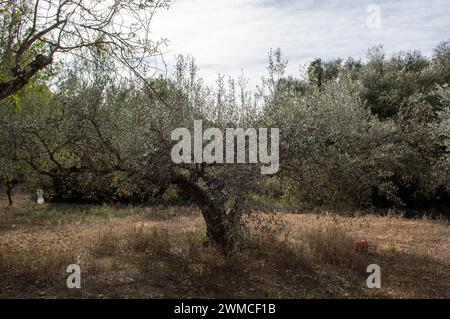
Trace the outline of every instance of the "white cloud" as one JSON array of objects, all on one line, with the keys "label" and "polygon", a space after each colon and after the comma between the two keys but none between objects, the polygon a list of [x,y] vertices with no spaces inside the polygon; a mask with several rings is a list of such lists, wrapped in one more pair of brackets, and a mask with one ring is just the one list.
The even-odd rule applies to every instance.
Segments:
[{"label": "white cloud", "polygon": [[[351,56],[362,58],[370,47],[382,43],[389,54],[401,50],[420,49],[425,54],[431,54],[432,50],[440,41],[447,40],[450,28],[450,5],[447,0],[392,0],[374,1],[328,0],[324,1],[264,0],[179,0],[174,2],[170,10],[159,13],[153,22],[154,36],[169,38],[166,59],[169,65],[173,65],[175,54],[190,54],[195,57],[201,73],[209,83],[213,83],[219,73],[236,77],[241,74],[241,69],[250,78],[252,84],[256,84],[265,71],[268,49],[280,47],[289,61],[288,74],[298,75],[300,65],[316,57],[326,58]],[[366,24],[368,14],[366,10],[368,5],[374,3],[381,7],[381,29],[369,29]]]}]

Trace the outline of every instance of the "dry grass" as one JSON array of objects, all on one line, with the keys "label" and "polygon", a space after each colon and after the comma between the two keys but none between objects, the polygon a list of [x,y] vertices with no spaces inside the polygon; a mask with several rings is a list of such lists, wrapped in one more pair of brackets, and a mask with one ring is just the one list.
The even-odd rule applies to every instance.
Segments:
[{"label": "dry grass", "polygon": [[[204,223],[199,212],[190,208],[156,208],[100,207],[101,213],[94,207],[89,208],[92,214],[86,213],[86,207],[66,206],[62,216],[57,215],[59,205],[45,207],[18,206],[0,215],[0,297],[97,298],[159,298],[163,297],[206,298],[222,297],[241,298],[360,298],[384,297],[405,298],[450,298],[450,232],[448,222],[425,219],[408,220],[397,216],[369,216],[346,217],[333,214],[280,214],[276,217],[249,218],[251,234],[243,240],[241,248],[227,259],[205,243]],[[82,290],[70,290],[65,287],[65,266],[76,262],[82,267]],[[378,263],[382,270],[382,289],[368,289],[365,285],[367,264]],[[371,246],[367,253],[355,252],[354,241],[365,239]],[[39,218],[35,225],[26,219],[25,207],[31,216],[42,215],[43,210],[52,215],[51,219]],[[77,219],[77,211],[82,212]]]},{"label": "dry grass", "polygon": [[315,225],[314,226],[303,230],[302,237],[306,247],[307,254],[318,263],[326,263],[334,266],[343,267],[347,267],[353,269],[364,269],[364,265],[367,265],[367,255],[356,251],[355,248],[355,239],[350,237],[342,228],[336,225],[327,226]]},{"label": "dry grass", "polygon": [[151,253],[157,256],[166,256],[170,254],[171,247],[172,243],[168,230],[164,229],[152,228],[148,228],[142,225],[137,227],[136,227],[126,234],[127,236],[127,244],[129,248],[132,252],[139,253]]}]

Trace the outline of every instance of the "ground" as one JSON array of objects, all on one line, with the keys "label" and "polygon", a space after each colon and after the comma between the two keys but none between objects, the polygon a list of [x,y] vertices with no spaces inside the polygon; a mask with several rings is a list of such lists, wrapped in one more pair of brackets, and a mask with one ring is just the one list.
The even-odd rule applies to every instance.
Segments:
[{"label": "ground", "polygon": [[[0,298],[450,298],[450,224],[447,220],[425,218],[407,219],[397,214],[376,216],[363,213],[344,215],[330,212],[293,214],[286,212],[247,218],[251,233],[242,238],[240,246],[231,256],[224,257],[207,243],[205,228],[200,212],[195,207],[140,207],[57,204],[36,205],[22,195],[14,206],[0,210]],[[82,275],[82,289],[67,289],[65,268],[70,264],[80,264]],[[378,264],[381,268],[381,289],[369,289],[366,284],[368,264]],[[357,240],[367,240],[369,244],[368,252],[354,251]]]}]

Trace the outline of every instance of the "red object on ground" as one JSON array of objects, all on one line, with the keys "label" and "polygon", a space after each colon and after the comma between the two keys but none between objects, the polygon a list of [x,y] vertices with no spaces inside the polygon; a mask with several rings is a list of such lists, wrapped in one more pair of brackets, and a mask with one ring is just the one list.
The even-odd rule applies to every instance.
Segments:
[{"label": "red object on ground", "polygon": [[368,250],[368,244],[367,240],[359,240],[354,243],[354,247],[356,252],[367,252]]}]

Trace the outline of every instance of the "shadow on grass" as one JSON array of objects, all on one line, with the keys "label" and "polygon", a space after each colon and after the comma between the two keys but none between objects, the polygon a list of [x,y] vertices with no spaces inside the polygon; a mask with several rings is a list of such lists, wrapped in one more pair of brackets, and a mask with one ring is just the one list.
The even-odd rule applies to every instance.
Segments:
[{"label": "shadow on grass", "polygon": [[179,207],[175,208],[159,207],[135,207],[120,205],[111,206],[101,205],[57,203],[48,203],[43,205],[29,204],[15,207],[15,206],[5,209],[0,215],[0,229],[9,229],[18,225],[27,226],[54,225],[63,224],[78,223],[98,219],[102,219],[125,218],[131,216],[140,216],[146,219],[158,221],[171,219],[177,216],[192,216],[198,212],[189,207]]}]

